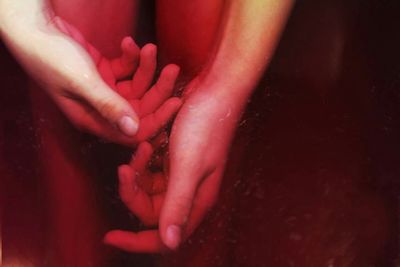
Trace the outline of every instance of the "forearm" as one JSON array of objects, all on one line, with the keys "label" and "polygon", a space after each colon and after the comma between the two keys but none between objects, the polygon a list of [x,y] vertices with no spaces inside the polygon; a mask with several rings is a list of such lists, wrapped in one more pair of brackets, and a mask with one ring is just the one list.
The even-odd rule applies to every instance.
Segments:
[{"label": "forearm", "polygon": [[[48,23],[50,15],[50,9],[47,1],[43,0],[25,0],[21,1],[9,0],[0,0],[0,32],[3,36],[7,36],[14,37],[22,31],[26,30],[28,25],[30,29],[34,28],[42,28]],[[9,30],[13,28],[13,31]]]},{"label": "forearm", "polygon": [[221,31],[220,39],[213,58],[205,68],[200,78],[201,79],[200,86],[207,90],[211,90],[213,94],[220,95],[224,98],[234,98],[247,100],[248,97],[254,89],[269,63],[273,55],[276,46],[293,4],[295,0],[231,0],[228,4],[225,14],[225,21]]}]

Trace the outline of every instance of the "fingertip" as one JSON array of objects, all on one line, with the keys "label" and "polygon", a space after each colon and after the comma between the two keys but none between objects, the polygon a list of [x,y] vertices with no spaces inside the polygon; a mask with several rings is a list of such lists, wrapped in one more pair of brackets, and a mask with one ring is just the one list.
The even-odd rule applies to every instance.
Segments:
[{"label": "fingertip", "polygon": [[130,166],[126,164],[121,164],[123,165],[119,165],[118,168],[118,174],[120,174],[122,176],[126,176],[131,168]]},{"label": "fingertip", "polygon": [[144,46],[143,47],[141,51],[141,53],[145,56],[154,56],[156,54],[157,50],[157,46],[155,44],[149,43]]},{"label": "fingertip", "polygon": [[127,240],[126,242],[126,238],[124,235],[124,231],[118,230],[111,230],[104,235],[103,239],[103,243],[107,245],[117,247],[122,249],[126,246]]},{"label": "fingertip", "polygon": [[125,115],[119,119],[117,125],[118,123],[118,127],[125,135],[129,136],[133,136],[138,132],[139,128],[139,122],[131,117],[127,115]]},{"label": "fingertip", "polygon": [[164,68],[169,68],[171,72],[177,75],[178,75],[180,71],[180,67],[178,65],[174,64],[170,64],[168,65]]},{"label": "fingertip", "polygon": [[123,164],[118,167],[118,174],[120,182],[127,182],[128,179],[131,172],[131,167],[129,165]]},{"label": "fingertip", "polygon": [[129,166],[125,164],[121,164],[123,165],[118,166],[118,173],[122,175],[124,175],[126,172],[127,168],[129,168]]},{"label": "fingertip", "polygon": [[134,40],[131,38],[133,37],[127,36],[123,38],[121,42],[121,47],[122,49],[126,48],[130,46],[134,43]]},{"label": "fingertip", "polygon": [[128,36],[126,37],[124,37],[121,43],[121,49],[124,53],[131,54],[136,54],[136,52],[138,49],[138,47],[132,37]]},{"label": "fingertip", "polygon": [[153,148],[152,146],[149,142],[145,141],[144,141],[139,144],[136,154],[135,152],[135,157],[149,158],[152,154],[153,152]]},{"label": "fingertip", "polygon": [[166,230],[165,237],[163,241],[168,248],[172,250],[176,250],[179,246],[181,242],[181,236],[182,232],[180,227],[176,225],[169,225]]},{"label": "fingertip", "polygon": [[103,243],[108,244],[106,245],[111,245],[115,244],[116,231],[117,232],[119,231],[117,230],[112,230],[114,231],[110,231],[105,234],[103,238]]},{"label": "fingertip", "polygon": [[162,71],[161,76],[165,76],[169,79],[173,81],[175,81],[178,76],[180,72],[180,67],[174,64],[170,64],[166,66],[165,66]]}]

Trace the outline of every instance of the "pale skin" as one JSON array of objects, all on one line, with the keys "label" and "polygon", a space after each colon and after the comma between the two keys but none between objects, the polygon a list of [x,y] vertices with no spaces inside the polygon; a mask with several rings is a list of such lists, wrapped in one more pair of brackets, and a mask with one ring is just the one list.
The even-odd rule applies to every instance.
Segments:
[{"label": "pale skin", "polygon": [[[179,73],[179,67],[171,64],[164,68],[157,83],[147,92],[151,85],[156,69],[156,46],[149,44],[140,49],[131,38],[124,38],[121,43],[122,55],[112,60],[105,58],[94,46],[89,43],[77,29],[59,17],[54,16],[50,18],[39,17],[37,24],[32,26],[34,30],[32,35],[27,33],[28,27],[20,24],[9,26],[10,18],[15,14],[11,12],[3,17],[4,39],[10,41],[10,47],[29,73],[31,66],[35,68],[34,72],[57,72],[55,76],[49,75],[33,74],[41,82],[45,83],[49,93],[72,122],[80,129],[92,132],[108,140],[125,144],[133,145],[151,138],[164,125],[180,107],[181,101],[175,97],[168,99],[171,94],[177,77]],[[129,102],[125,109],[132,111],[138,123],[143,125],[132,134],[123,134],[103,120],[108,116],[100,117],[101,111],[91,104],[84,94],[97,95],[95,83],[100,83],[104,93],[112,95],[112,99],[104,100],[111,103],[115,101]],[[24,55],[30,53],[30,38],[35,38],[43,46],[40,51],[47,49],[51,51],[44,55]],[[17,14],[23,12],[22,7],[3,1],[4,5]],[[48,60],[40,70],[34,62],[43,57]],[[48,8],[42,3],[31,1],[29,6],[33,8]],[[51,50],[54,42],[59,42],[55,49],[64,49],[63,53]],[[120,81],[132,75],[134,73],[131,81]],[[103,102],[101,109],[110,109]],[[71,56],[76,56],[74,60],[67,59]],[[54,62],[66,62],[63,64],[54,64]],[[75,82],[67,81],[75,79],[79,81]],[[72,84],[69,88],[64,83]],[[22,37],[25,33],[26,39]]]},{"label": "pale skin", "polygon": [[[228,1],[223,14],[223,25],[220,29],[220,40],[216,43],[213,55],[198,76],[188,85],[186,99],[174,123],[171,135],[169,148],[171,156],[168,188],[160,208],[154,215],[158,220],[159,229],[135,233],[117,231],[109,232],[105,238],[106,243],[134,252],[159,252],[165,247],[175,249],[188,237],[201,221],[207,211],[214,203],[218,193],[228,149],[238,121],[248,99],[271,58],[292,5],[293,1],[252,0],[248,1]],[[82,63],[90,77],[98,81],[98,76],[80,48],[68,46],[75,57],[70,57],[70,64]],[[60,78],[55,82],[65,86],[75,74],[82,79],[74,80],[75,88],[81,88],[86,84],[93,84],[91,79],[88,80],[76,73],[61,72],[57,66],[53,66]],[[100,91],[92,90],[90,94],[85,94],[82,89],[72,92],[81,96],[85,99],[106,92],[114,97],[116,96],[104,89],[105,85],[101,82]],[[138,121],[138,115],[126,109],[128,103],[121,100],[116,113],[127,115]],[[110,118],[109,114],[103,109],[97,109],[104,118]],[[37,1],[29,0],[33,7],[38,8]],[[3,0],[0,4],[9,4],[14,1]],[[118,121],[117,116],[112,115],[110,121]],[[120,171],[120,176],[126,175],[126,171]],[[37,54],[40,59],[45,54]],[[87,103],[97,103],[88,99]],[[139,213],[135,209],[131,208],[132,212]],[[11,25],[6,23],[3,28]],[[23,53],[20,59],[24,61]],[[55,50],[53,55],[58,55]],[[50,85],[55,81],[49,81]],[[116,141],[122,141],[115,137]]]},{"label": "pale skin", "polygon": [[[224,15],[226,20],[221,32],[221,39],[217,45],[214,57],[204,68],[202,72],[188,85],[189,94],[174,123],[170,139],[170,167],[168,188],[163,201],[163,205],[159,210],[159,230],[151,230],[138,233],[132,233],[121,231],[113,231],[107,234],[105,241],[125,250],[135,252],[160,252],[165,246],[171,249],[176,249],[193,231],[198,225],[206,213],[214,204],[218,194],[228,150],[237,124],[249,96],[255,87],[273,54],[276,45],[291,8],[293,1],[255,1],[230,1]],[[120,175],[129,176],[129,172],[126,167],[120,171]],[[134,209],[130,209],[140,217],[144,212],[139,213]],[[148,210],[149,215],[158,210]]]},{"label": "pale skin", "polygon": [[[182,102],[178,97],[169,97],[173,94],[174,85],[179,73],[179,67],[173,64],[168,65],[163,68],[159,77],[156,83],[152,84],[155,75],[157,50],[156,46],[152,44],[147,44],[140,50],[133,39],[129,37],[124,38],[121,43],[121,47],[122,55],[118,58],[111,61],[104,57],[94,46],[87,42],[81,33],[74,27],[58,17],[54,17],[54,21],[57,27],[64,33],[71,37],[76,41],[89,53],[97,67],[99,73],[104,81],[115,91],[126,100],[127,100],[138,116],[141,124],[140,128],[134,136],[126,139],[128,144],[136,144],[150,139],[156,135],[160,130],[168,122],[181,106]],[[131,76],[131,79],[123,79]],[[90,122],[90,116],[86,119]],[[108,139],[112,140],[112,136]]]},{"label": "pale skin", "polygon": [[136,135],[139,127],[139,117],[126,100],[113,91],[101,78],[89,54],[76,42],[61,32],[52,21],[53,15],[47,1],[41,0],[12,1],[3,0],[0,3],[0,33],[4,41],[28,72],[40,82],[60,108],[75,125],[88,131],[105,138],[111,139],[116,142],[125,143],[130,142],[127,137]]}]

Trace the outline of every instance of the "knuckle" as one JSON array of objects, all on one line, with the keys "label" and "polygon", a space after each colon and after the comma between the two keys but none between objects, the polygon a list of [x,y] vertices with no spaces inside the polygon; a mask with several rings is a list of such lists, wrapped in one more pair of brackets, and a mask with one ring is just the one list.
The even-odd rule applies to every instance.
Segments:
[{"label": "knuckle", "polygon": [[116,107],[115,107],[113,99],[108,98],[105,98],[98,100],[96,104],[96,108],[101,115],[107,118],[111,118],[114,115]]}]

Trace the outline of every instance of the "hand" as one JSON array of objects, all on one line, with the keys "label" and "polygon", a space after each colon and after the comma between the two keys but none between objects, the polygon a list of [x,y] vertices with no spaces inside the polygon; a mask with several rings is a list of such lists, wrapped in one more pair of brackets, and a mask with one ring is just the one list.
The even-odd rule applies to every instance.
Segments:
[{"label": "hand", "polygon": [[[129,102],[120,96],[106,84],[100,76],[90,56],[81,45],[59,29],[63,29],[62,20],[53,17],[45,12],[50,10],[45,1],[32,1],[26,2],[2,1],[0,15],[0,33],[4,41],[26,70],[42,85],[71,121],[78,127],[107,139],[122,143],[129,143],[133,141],[128,137],[135,135],[139,127],[139,117],[132,108]],[[112,61],[111,65],[114,76],[119,78],[133,72],[137,64],[137,51],[125,41],[123,45],[123,54],[121,58]],[[90,51],[92,56],[98,51]],[[64,28],[68,30],[68,24]]]},{"label": "hand", "polygon": [[159,234],[164,244],[171,249],[176,249],[184,240],[188,238],[201,222],[207,212],[215,203],[217,199],[229,148],[242,110],[242,105],[236,102],[233,96],[226,97],[211,92],[218,92],[219,88],[211,91],[209,87],[206,91],[198,90],[189,95],[174,123],[170,139],[170,169],[168,187],[163,206],[160,213],[159,228]]},{"label": "hand", "polygon": [[[146,212],[154,212],[152,216],[159,216],[159,230],[150,230],[137,233],[131,233],[123,231],[110,231],[105,238],[105,242],[131,252],[159,252],[166,248],[175,249],[195,230],[207,212],[214,204],[218,194],[228,150],[232,138],[236,127],[236,123],[240,115],[241,105],[237,105],[229,98],[223,99],[214,94],[196,91],[189,96],[179,112],[174,124],[170,139],[170,154],[171,158],[167,192],[161,208],[152,211],[149,207]],[[142,218],[135,208],[130,210],[140,218]],[[136,198],[136,205],[143,207],[142,202]]]},{"label": "hand", "polygon": [[[74,40],[61,32],[55,25],[54,21],[49,20],[45,11],[49,9],[42,1],[19,2],[11,1],[3,1],[0,16],[0,32],[5,42],[23,66],[45,89],[71,120],[72,122],[85,129],[100,135],[104,132],[112,132],[120,138],[136,134],[138,127],[138,117],[131,107],[128,102],[106,85],[99,75],[94,64],[87,52]],[[93,124],[86,123],[89,117]],[[119,130],[112,127],[116,126]]]},{"label": "hand", "polygon": [[[127,37],[122,40],[121,47],[122,53],[121,57],[111,60],[105,59],[96,48],[86,41],[82,34],[74,27],[60,18],[55,16],[54,22],[61,31],[71,37],[86,49],[96,64],[98,70],[104,81],[130,103],[139,118],[141,127],[134,137],[119,139],[117,135],[112,131],[101,131],[100,127],[95,128],[100,134],[105,135],[112,141],[117,141],[128,144],[135,144],[147,140],[155,135],[170,119],[177,111],[180,107],[182,103],[180,99],[176,97],[170,97],[173,92],[175,82],[179,73],[179,67],[172,64],[166,66],[161,72],[160,76],[155,84],[149,89],[154,78],[156,67],[156,46],[152,44],[147,44],[140,50],[132,38]],[[80,120],[82,125],[91,125],[92,128],[96,127],[98,120],[93,121],[92,116],[85,116],[80,111],[79,106],[73,106],[66,109],[70,114]],[[133,78],[128,80],[124,79],[130,76],[134,72]]]},{"label": "hand", "polygon": [[[131,161],[128,165],[121,165],[118,170],[119,180],[119,194],[121,199],[130,211],[138,217],[145,226],[154,226],[158,224],[160,210],[164,199],[167,181],[166,176],[161,172],[155,173],[149,172],[149,163],[152,159],[153,149],[149,143],[144,142],[139,145],[137,150]],[[158,238],[154,238],[154,230],[144,231],[138,234],[132,233],[125,231],[115,230],[107,233],[104,239],[107,244],[113,245],[123,250],[137,252],[153,252],[165,250],[165,248]]]},{"label": "hand", "polygon": [[247,1],[232,1],[230,7],[221,14],[225,23],[222,27],[220,36],[213,55],[200,72],[201,79],[195,79],[194,88],[179,112],[173,126],[170,140],[170,154],[171,158],[168,187],[162,208],[160,212],[159,230],[147,231],[130,235],[106,236],[106,241],[115,244],[124,239],[132,247],[126,247],[134,252],[141,248],[139,240],[147,244],[154,244],[151,248],[155,253],[163,244],[172,249],[176,249],[191,233],[201,221],[208,208],[212,206],[217,196],[228,151],[238,120],[249,96],[256,87],[272,56],[294,1],[290,0],[281,1],[265,0],[249,0]]}]

